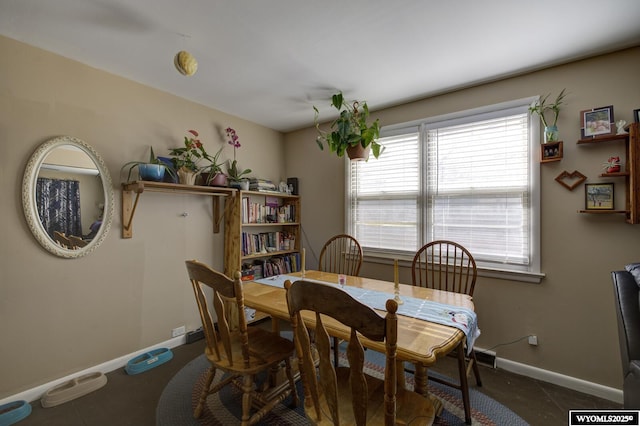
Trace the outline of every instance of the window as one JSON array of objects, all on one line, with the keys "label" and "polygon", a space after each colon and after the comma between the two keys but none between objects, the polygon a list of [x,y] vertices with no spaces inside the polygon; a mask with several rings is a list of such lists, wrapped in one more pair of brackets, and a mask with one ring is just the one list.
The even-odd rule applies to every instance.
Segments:
[{"label": "window", "polygon": [[380,141],[386,148],[378,160],[372,159],[367,162],[352,162],[349,167],[347,230],[357,238],[368,254],[412,256],[418,248],[430,241],[443,239],[459,242],[470,250],[479,266],[484,268],[539,273],[538,234],[538,164],[534,151],[538,122],[532,119],[528,111],[531,99],[514,102],[382,129]]}]

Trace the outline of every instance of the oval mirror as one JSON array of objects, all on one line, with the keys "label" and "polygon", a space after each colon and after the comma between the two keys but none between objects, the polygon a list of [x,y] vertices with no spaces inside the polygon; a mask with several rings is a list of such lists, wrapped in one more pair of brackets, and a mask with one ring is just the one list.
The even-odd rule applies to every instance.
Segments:
[{"label": "oval mirror", "polygon": [[107,168],[99,154],[86,142],[70,136],[62,136],[47,141],[37,148],[27,164],[23,180],[22,193],[23,208],[28,225],[37,241],[48,251],[58,256],[66,258],[77,258],[88,254],[97,248],[105,238],[111,225],[113,214],[113,197],[112,182]]}]

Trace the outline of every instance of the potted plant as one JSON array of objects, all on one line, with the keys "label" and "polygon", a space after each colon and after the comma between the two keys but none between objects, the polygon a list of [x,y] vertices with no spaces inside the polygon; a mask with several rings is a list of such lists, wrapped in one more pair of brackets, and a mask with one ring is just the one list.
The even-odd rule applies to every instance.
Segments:
[{"label": "potted plant", "polygon": [[222,146],[216,153],[216,154],[207,158],[210,162],[210,164],[201,168],[201,174],[203,177],[205,185],[216,186],[227,186],[227,177],[223,171],[222,168],[223,163],[218,161],[221,153],[222,153],[224,146]]},{"label": "potted plant", "polygon": [[[532,114],[538,114],[544,126],[544,143],[553,142],[558,141],[558,134],[557,121],[559,114],[561,104],[562,105],[566,89],[563,89],[559,94],[553,104],[547,105],[546,103],[550,94],[548,94],[538,101],[533,105],[529,107],[529,112]],[[550,110],[553,115],[553,121],[551,125],[549,125],[545,116]]]},{"label": "potted plant", "polygon": [[230,182],[229,186],[246,190],[248,189],[249,183],[247,179],[241,177],[247,174],[251,173],[252,169],[240,169],[237,163],[236,156],[236,151],[240,146],[239,139],[234,129],[228,127],[225,132],[229,138],[228,143],[234,147],[234,157],[233,161],[228,160],[227,165],[227,174]]},{"label": "potted plant", "polygon": [[131,181],[131,174],[134,168],[138,169],[139,178],[142,180],[159,182],[163,180],[165,172],[167,172],[174,177],[174,172],[172,168],[166,164],[162,162],[159,158],[155,156],[154,151],[152,146],[150,146],[150,156],[148,161],[132,161],[127,163],[122,166],[121,171],[128,167],[129,167],[127,182]]},{"label": "potted plant", "polygon": [[343,98],[343,94],[340,92],[332,96],[331,105],[340,112],[340,116],[331,123],[331,132],[326,132],[320,129],[318,120],[319,114],[318,108],[314,106],[315,116],[314,121],[318,134],[316,141],[322,151],[326,142],[331,152],[335,152],[340,158],[346,153],[353,160],[367,160],[370,149],[376,160],[384,149],[377,141],[379,137],[379,118],[370,124],[367,123],[369,116],[369,110],[366,102],[354,101],[350,103]]},{"label": "potted plant", "polygon": [[207,153],[203,145],[199,139],[195,139],[200,135],[194,130],[189,130],[190,136],[184,136],[184,147],[174,148],[170,150],[171,159],[176,170],[181,184],[193,185],[197,176],[201,171],[199,167],[200,161],[204,159],[211,161],[211,157]]}]

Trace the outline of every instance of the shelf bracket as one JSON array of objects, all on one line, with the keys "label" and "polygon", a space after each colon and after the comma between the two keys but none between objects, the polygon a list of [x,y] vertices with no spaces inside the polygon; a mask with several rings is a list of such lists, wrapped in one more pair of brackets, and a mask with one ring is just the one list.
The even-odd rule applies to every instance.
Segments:
[{"label": "shelf bracket", "polygon": [[[144,186],[141,184],[132,184],[122,189],[122,197],[121,201],[122,207],[122,239],[128,239],[132,238],[132,228],[133,220],[138,203],[140,195],[144,190]],[[132,198],[134,191],[136,194],[135,199],[132,206]]]}]

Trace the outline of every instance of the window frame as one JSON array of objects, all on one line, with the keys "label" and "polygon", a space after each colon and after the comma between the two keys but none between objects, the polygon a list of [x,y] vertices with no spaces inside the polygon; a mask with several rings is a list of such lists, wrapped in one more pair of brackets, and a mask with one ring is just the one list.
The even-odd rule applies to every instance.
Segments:
[{"label": "window frame", "polygon": [[[480,276],[533,283],[539,283],[545,275],[541,272],[540,237],[540,164],[538,160],[540,133],[540,119],[535,115],[529,115],[528,135],[529,140],[528,149],[530,201],[529,211],[530,219],[529,232],[530,262],[528,266],[519,267],[506,265],[502,267],[489,266],[478,261],[478,275]],[[457,122],[470,117],[477,118],[479,122],[485,117],[497,114],[501,111],[514,112],[510,110],[528,111],[528,107],[540,98],[535,96],[475,108],[382,127],[381,132],[381,137],[386,137],[406,133],[418,131],[421,144],[423,142],[423,133],[427,127],[436,123]],[[363,247],[365,260],[369,262],[389,264],[395,259],[399,259],[403,266],[410,266],[412,258],[406,251],[367,248]],[[350,161],[345,161],[345,221],[347,232],[352,234],[354,226],[351,222],[351,168]],[[426,234],[425,216],[428,210],[424,204],[418,209],[418,220],[419,240],[422,245]],[[421,146],[419,161],[421,170],[425,170],[426,157]],[[419,190],[420,197],[425,191],[422,178]]]}]

